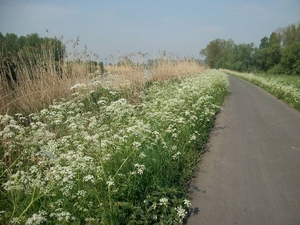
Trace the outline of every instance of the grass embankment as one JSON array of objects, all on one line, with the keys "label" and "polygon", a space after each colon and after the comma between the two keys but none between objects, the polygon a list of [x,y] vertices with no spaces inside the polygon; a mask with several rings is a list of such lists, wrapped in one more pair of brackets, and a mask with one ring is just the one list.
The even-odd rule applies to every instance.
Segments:
[{"label": "grass embankment", "polygon": [[142,92],[140,92],[139,101],[132,104],[127,99],[128,89],[112,89],[95,86],[93,90],[87,91],[78,90],[82,85],[77,85],[77,92],[71,100],[58,102],[38,112],[25,116],[18,114],[12,116],[0,115],[1,182],[0,224],[166,224],[180,224],[191,206],[187,198],[187,183],[192,175],[193,168],[199,158],[203,147],[208,138],[209,132],[214,122],[214,117],[226,95],[228,83],[226,74],[215,70],[211,70],[196,76],[160,82],[146,81]]},{"label": "grass embankment", "polygon": [[296,109],[300,110],[300,76],[278,75],[258,75],[250,73],[242,73],[231,71],[226,70],[227,74],[239,77],[252,83],[264,89],[290,105]]}]

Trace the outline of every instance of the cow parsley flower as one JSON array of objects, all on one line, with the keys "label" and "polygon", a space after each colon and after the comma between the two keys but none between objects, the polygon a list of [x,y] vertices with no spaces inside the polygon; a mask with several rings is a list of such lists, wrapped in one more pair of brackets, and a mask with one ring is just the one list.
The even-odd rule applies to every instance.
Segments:
[{"label": "cow parsley flower", "polygon": [[110,179],[105,183],[109,186],[108,187],[115,185],[114,180],[113,182],[112,178],[108,178]]},{"label": "cow parsley flower", "polygon": [[143,159],[144,158],[146,157],[145,153],[143,151],[141,154],[140,152],[139,158]]},{"label": "cow parsley flower", "polygon": [[168,201],[168,199],[166,198],[163,198],[159,199],[159,201],[160,203],[158,204],[163,205],[167,205]]},{"label": "cow parsley flower", "polygon": [[47,221],[46,217],[45,216],[47,213],[44,211],[40,211],[37,213],[35,213],[31,216],[33,217],[28,218],[26,222],[26,225],[30,225],[33,224],[38,225],[43,223]]},{"label": "cow parsley flower", "polygon": [[185,199],[184,200],[184,204],[186,207],[190,207],[191,206],[191,202],[189,200]]},{"label": "cow parsley flower", "polygon": [[137,169],[137,173],[141,175],[142,175],[144,171],[146,168],[146,166],[144,165],[136,164],[134,165]]},{"label": "cow parsley flower", "polygon": [[83,180],[86,182],[90,181],[90,182],[94,183],[95,181],[95,179],[93,175],[88,175],[84,176]]},{"label": "cow parsley flower", "polygon": [[176,210],[178,215],[180,219],[182,219],[186,216],[186,212],[185,209],[182,208],[182,206],[178,206],[180,207],[176,207],[175,210]]},{"label": "cow parsley flower", "polygon": [[177,159],[181,154],[182,153],[178,151],[177,153],[172,156],[173,159]]}]

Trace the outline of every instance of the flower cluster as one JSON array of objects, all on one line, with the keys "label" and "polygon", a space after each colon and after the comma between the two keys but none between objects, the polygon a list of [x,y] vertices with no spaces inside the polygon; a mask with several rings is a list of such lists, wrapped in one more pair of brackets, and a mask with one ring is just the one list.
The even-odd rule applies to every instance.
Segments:
[{"label": "flower cluster", "polygon": [[[0,148],[2,160],[0,165],[3,191],[0,206],[1,215],[0,224],[60,224],[73,223],[118,224],[121,220],[125,223],[134,220],[134,223],[151,223],[156,221],[180,223],[187,213],[190,203],[182,192],[192,170],[191,166],[196,159],[208,137],[209,130],[213,124],[213,117],[220,107],[228,85],[227,76],[221,72],[213,70],[194,77],[165,83],[153,83],[141,96],[142,102],[138,105],[130,104],[120,91],[98,87],[94,91],[76,94],[72,100],[57,102],[35,114],[24,116],[20,114],[14,116],[0,115]],[[175,195],[162,196],[160,190],[169,190],[176,187]],[[151,217],[142,217],[141,211],[152,213]],[[145,196],[154,196],[150,205],[148,198]],[[85,85],[76,85],[75,90]],[[124,216],[119,218],[116,213]]]},{"label": "flower cluster", "polygon": [[250,73],[251,74],[239,73],[230,71],[228,73],[246,80],[259,86],[266,90],[280,99],[291,105],[297,109],[300,110],[300,96],[299,81],[298,83],[298,87],[294,84],[288,81],[286,78],[278,76],[279,77],[267,76],[261,76]]}]

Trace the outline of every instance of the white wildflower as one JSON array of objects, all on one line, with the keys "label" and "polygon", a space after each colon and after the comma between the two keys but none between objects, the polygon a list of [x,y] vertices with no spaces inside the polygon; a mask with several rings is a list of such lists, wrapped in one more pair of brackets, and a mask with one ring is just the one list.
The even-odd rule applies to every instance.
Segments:
[{"label": "white wildflower", "polygon": [[133,141],[133,145],[135,148],[139,148],[141,145],[141,143],[135,141],[134,143]]},{"label": "white wildflower", "polygon": [[105,183],[109,186],[108,187],[115,185],[114,182],[111,177],[110,177],[108,181]]},{"label": "white wildflower", "polygon": [[108,161],[111,157],[112,155],[108,153],[109,154],[105,154],[102,158],[104,161]]},{"label": "white wildflower", "polygon": [[69,212],[62,211],[62,212],[55,213],[51,213],[50,216],[51,217],[55,217],[59,220],[57,221],[63,221],[63,220],[68,222],[72,220],[73,220],[74,222],[75,218],[74,216],[73,218]]},{"label": "white wildflower", "polygon": [[190,141],[192,141],[196,140],[196,136],[197,135],[193,134],[190,139]]},{"label": "white wildflower", "polygon": [[189,111],[185,111],[185,115],[187,116],[191,114],[190,113]]},{"label": "white wildflower", "polygon": [[103,100],[100,100],[96,103],[99,105],[105,105],[106,103],[106,101],[102,99]]},{"label": "white wildflower", "polygon": [[45,216],[47,213],[44,211],[40,211],[37,213],[35,213],[31,216],[33,217],[28,218],[26,222],[26,225],[36,224],[35,225],[41,224],[47,221],[46,217]]},{"label": "white wildflower", "polygon": [[177,133],[173,133],[172,136],[173,138],[177,138],[178,136],[178,134]]},{"label": "white wildflower", "polygon": [[180,207],[176,207],[175,210],[176,210],[178,215],[180,219],[182,219],[186,216],[186,212],[185,209],[182,208],[182,206],[178,206]]},{"label": "white wildflower", "polygon": [[137,173],[141,175],[142,173],[143,175],[143,173],[146,168],[146,166],[144,165],[137,164],[133,165],[137,168]]},{"label": "white wildflower", "polygon": [[184,205],[186,205],[186,207],[190,207],[191,206],[191,202],[189,201],[190,200],[184,199]]},{"label": "white wildflower", "polygon": [[161,202],[158,204],[163,205],[167,205],[168,201],[168,199],[166,198],[162,198],[158,201]]},{"label": "white wildflower", "polygon": [[93,183],[95,182],[95,179],[93,175],[86,175],[83,179],[85,182],[89,181]]},{"label": "white wildflower", "polygon": [[181,154],[182,153],[178,151],[177,153],[172,156],[173,159],[177,159]]},{"label": "white wildflower", "polygon": [[142,159],[146,157],[146,156],[143,151],[142,153],[140,153],[139,157]]}]

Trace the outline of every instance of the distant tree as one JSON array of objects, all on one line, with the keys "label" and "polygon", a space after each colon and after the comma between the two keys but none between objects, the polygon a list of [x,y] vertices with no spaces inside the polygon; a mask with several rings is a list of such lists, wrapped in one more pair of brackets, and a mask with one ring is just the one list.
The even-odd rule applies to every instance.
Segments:
[{"label": "distant tree", "polygon": [[218,68],[222,67],[227,60],[230,53],[234,44],[233,40],[231,39],[227,40],[221,39],[216,39],[212,41],[211,41],[206,47],[200,51],[200,55],[202,55],[206,57],[205,61],[207,65],[211,68]]},{"label": "distant tree", "polygon": [[244,44],[234,45],[231,52],[228,60],[225,65],[226,65],[225,68],[226,68],[239,71],[250,71],[253,67],[254,61],[253,63],[253,58],[252,56],[255,51],[255,48],[253,43],[249,44]]},{"label": "distant tree", "polygon": [[262,49],[258,49],[253,55],[253,61],[257,69],[261,71],[267,71],[271,68],[273,67],[280,62],[281,56],[281,49],[279,44],[274,44],[270,47],[264,48]]},{"label": "distant tree", "polygon": [[265,38],[264,36],[261,40],[260,46],[259,44],[259,49],[262,49],[270,47],[269,46],[269,38],[265,36]]},{"label": "distant tree", "polygon": [[26,38],[25,46],[28,47],[35,47],[39,46],[44,43],[44,39],[39,37],[40,36],[36,33],[34,33],[30,34],[26,35],[26,36],[25,40]]},{"label": "distant tree", "polygon": [[282,41],[281,38],[282,40],[281,34],[278,32],[272,32],[272,34],[270,36],[269,41],[269,45],[270,47],[274,45],[278,45],[280,46]]},{"label": "distant tree", "polygon": [[255,47],[253,43],[249,44],[242,44],[236,45],[232,40],[216,39],[210,42],[205,48],[200,51],[200,54],[206,57],[205,62],[210,68],[225,68],[240,71],[258,71],[277,74],[283,73],[300,75],[300,22],[297,24],[292,24],[284,28],[280,28],[270,34],[269,38],[266,36],[261,39],[259,46],[259,48]]},{"label": "distant tree", "polygon": [[105,73],[104,64],[103,62],[99,62],[100,74],[103,75]]},{"label": "distant tree", "polygon": [[0,48],[1,50],[4,46],[5,42],[5,37],[0,31]]},{"label": "distant tree", "polygon": [[300,42],[300,23],[296,24],[292,24],[282,29],[282,38],[283,46],[286,47],[294,43],[295,42]]},{"label": "distant tree", "polygon": [[[37,33],[30,34],[23,36],[18,37],[15,33],[8,33],[4,36],[1,32],[0,34],[0,44],[1,72],[1,76],[4,76],[10,82],[17,82],[17,75],[16,68],[21,59],[25,64],[22,66],[26,67],[30,72],[29,68],[37,65],[37,60],[43,59],[53,61],[52,66],[54,67],[58,74],[62,71],[59,65],[63,60],[65,55],[66,48],[64,44],[59,40],[55,38],[44,38],[40,37]],[[19,71],[18,76],[21,75]]]},{"label": "distant tree", "polygon": [[24,48],[26,44],[26,37],[25,36],[21,36],[19,37],[17,42],[19,43],[17,44],[20,49]]},{"label": "distant tree", "polygon": [[16,54],[16,53],[19,49],[20,46],[18,46],[18,36],[16,34],[12,33],[7,33],[5,36],[5,40],[4,45],[5,49],[4,54],[7,56],[12,54]]},{"label": "distant tree", "polygon": [[282,50],[282,55],[280,64],[284,69],[287,74],[294,75],[300,75],[300,43],[298,42],[296,42],[291,44]]}]

